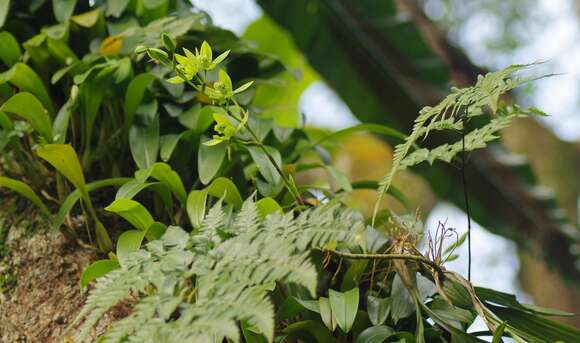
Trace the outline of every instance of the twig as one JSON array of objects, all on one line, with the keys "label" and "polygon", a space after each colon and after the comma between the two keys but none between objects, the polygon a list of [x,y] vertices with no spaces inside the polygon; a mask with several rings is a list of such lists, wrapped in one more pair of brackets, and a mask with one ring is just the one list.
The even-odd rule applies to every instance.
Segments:
[{"label": "twig", "polygon": [[350,259],[372,259],[393,260],[397,259],[415,261],[423,264],[435,270],[439,274],[443,275],[443,269],[439,265],[432,261],[420,255],[400,254],[358,254],[346,252],[336,251],[338,250],[325,249],[325,251],[337,256]]}]

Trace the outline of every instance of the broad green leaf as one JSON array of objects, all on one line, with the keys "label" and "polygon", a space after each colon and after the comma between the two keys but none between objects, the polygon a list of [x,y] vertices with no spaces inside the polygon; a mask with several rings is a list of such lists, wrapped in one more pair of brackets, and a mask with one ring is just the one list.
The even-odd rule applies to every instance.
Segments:
[{"label": "broad green leaf", "polygon": [[106,259],[96,261],[90,265],[85,269],[81,275],[80,281],[80,285],[81,289],[85,289],[86,286],[92,281],[99,278],[116,269],[120,268],[119,262],[115,260]]},{"label": "broad green leaf", "polygon": [[283,213],[283,211],[280,205],[273,198],[269,197],[266,197],[261,199],[256,202],[256,205],[260,214],[260,216],[263,220],[267,215],[274,213]]},{"label": "broad green leaf", "polygon": [[107,0],[107,10],[106,15],[108,16],[112,16],[117,18],[121,16],[121,15],[125,10],[128,4],[129,4],[129,0]]},{"label": "broad green leaf", "polygon": [[0,0],[0,27],[2,27],[4,25],[7,15],[9,11],[10,4],[10,0]]},{"label": "broad green leaf", "polygon": [[475,317],[470,311],[457,307],[451,305],[445,301],[441,299],[436,299],[429,303],[428,307],[435,313],[443,320],[448,324],[454,326],[459,329],[463,329],[461,323],[471,323]]},{"label": "broad green leaf", "polygon": [[379,325],[383,324],[386,320],[390,311],[391,302],[391,298],[380,298],[369,295],[367,298],[367,311],[370,319],[373,325]]},{"label": "broad green leaf", "polygon": [[85,28],[91,28],[95,26],[98,22],[101,16],[101,12],[99,8],[80,14],[71,17],[71,21],[72,21],[78,25]]},{"label": "broad green leaf", "polygon": [[220,169],[225,159],[228,144],[225,142],[210,146],[203,144],[206,140],[203,136],[202,138],[198,153],[198,170],[200,181],[204,184],[210,183]]},{"label": "broad green leaf", "polygon": [[298,315],[304,310],[304,307],[298,302],[294,296],[288,296],[278,308],[276,315],[276,320],[280,321],[289,319]]},{"label": "broad green leaf", "polygon": [[321,323],[319,321],[311,320],[306,320],[304,321],[296,322],[289,325],[283,330],[283,332],[292,336],[301,338],[304,342],[331,343],[335,343],[336,339],[332,336],[328,329]]},{"label": "broad green leaf", "polygon": [[105,210],[118,214],[130,223],[136,228],[143,231],[146,231],[154,221],[153,218],[147,209],[142,205],[136,201],[128,199],[115,199],[110,205],[105,208]]},{"label": "broad green leaf", "polygon": [[80,191],[82,196],[88,196],[86,189],[85,179],[80,162],[76,153],[70,144],[47,144],[40,147],[37,151],[38,156],[42,158],[52,165],[55,169],[69,180]]},{"label": "broad green leaf", "polygon": [[177,144],[185,132],[180,133],[182,134],[169,134],[160,136],[160,158],[165,162],[169,161]]},{"label": "broad green leaf", "polygon": [[320,308],[319,301],[315,300],[305,300],[297,298],[295,298],[296,302],[305,309],[316,313],[320,313]]},{"label": "broad green leaf", "polygon": [[206,206],[208,191],[205,189],[201,190],[194,190],[189,193],[187,200],[186,208],[189,219],[194,229],[199,229],[202,223],[205,216]]},{"label": "broad green leaf", "polygon": [[408,290],[407,290],[398,274],[393,279],[391,294],[391,299],[392,299],[390,311],[392,317],[395,324],[401,319],[407,317],[412,314],[415,309],[415,304]]},{"label": "broad green leaf", "polygon": [[53,10],[56,20],[61,23],[69,19],[72,15],[74,11],[77,0],[52,0],[53,4]]},{"label": "broad green leaf", "polygon": [[8,70],[0,74],[0,84],[8,82],[18,88],[23,92],[28,92],[32,94],[41,102],[43,106],[50,114],[54,113],[52,101],[46,88],[43,82],[36,72],[24,63],[17,63]]},{"label": "broad green leaf", "polygon": [[336,329],[337,322],[335,317],[330,306],[329,299],[329,298],[324,297],[320,297],[318,302],[321,318],[326,327],[332,332]]},{"label": "broad green leaf", "polygon": [[143,182],[150,177],[159,181],[164,184],[170,189],[180,202],[185,203],[187,195],[182,181],[179,175],[167,163],[158,162],[153,164],[150,168],[143,170],[138,170],[135,174],[136,179],[140,180]]},{"label": "broad green leaf", "polygon": [[418,301],[417,303],[426,314],[434,321],[439,325],[449,332],[454,336],[454,339],[458,339],[458,342],[473,343],[479,343],[486,342],[474,336],[468,334],[463,331],[458,329],[451,325],[450,325],[437,314],[424,304]]},{"label": "broad green leaf", "polygon": [[277,169],[268,156],[269,154],[273,159],[276,164],[280,169],[282,166],[282,161],[281,156],[279,151],[274,148],[266,146],[263,150],[261,147],[249,146],[248,149],[252,158],[256,164],[260,173],[264,178],[268,182],[272,184],[277,184],[281,181],[281,176]]},{"label": "broad green leaf", "polygon": [[19,61],[21,56],[21,51],[20,46],[18,42],[11,33],[7,32],[0,32],[0,45],[3,49],[0,49],[0,60],[9,68],[11,67]]},{"label": "broad green leaf", "polygon": [[117,241],[116,255],[117,255],[120,264],[123,265],[126,258],[130,253],[137,251],[140,247],[147,231],[139,230],[130,230],[122,233],[119,237]]},{"label": "broad green leaf", "polygon": [[165,233],[167,231],[167,227],[165,224],[155,221],[157,222],[152,223],[145,233],[145,237],[150,241],[156,240],[161,238]]},{"label": "broad green leaf", "polygon": [[52,142],[52,127],[50,117],[40,101],[32,94],[27,92],[20,92],[10,98],[0,107],[0,111],[14,114],[19,116],[28,121],[35,130],[48,142]]},{"label": "broad green leaf", "polygon": [[0,176],[0,187],[5,187],[13,191],[14,191],[30,200],[33,203],[40,208],[45,215],[50,216],[50,212],[41,200],[28,185],[21,181],[13,179],[6,177]]},{"label": "broad green leaf", "polygon": [[159,149],[159,117],[157,114],[148,127],[144,127],[133,125],[129,131],[129,141],[131,153],[136,164],[141,169],[145,169],[151,167],[156,162]]},{"label": "broad green leaf", "polygon": [[[74,206],[78,202],[81,197],[81,192],[77,189],[69,194],[65,199],[61,205],[57,214],[54,218],[53,224],[53,228],[57,231],[63,223],[66,216]],[[113,186],[119,186],[132,179],[126,178],[111,178],[109,179],[101,180],[90,183],[86,185],[87,192],[90,192],[101,188]]]},{"label": "broad green leaf", "polygon": [[348,290],[357,287],[361,276],[369,262],[369,260],[354,260],[350,262],[350,265],[343,277],[341,285],[341,290]]},{"label": "broad green leaf", "polygon": [[241,196],[235,184],[229,179],[224,177],[221,177],[214,180],[206,189],[208,193],[213,196],[219,198],[223,198],[227,202],[233,205],[236,209],[240,209],[242,207],[243,201]]},{"label": "broad green leaf", "polygon": [[359,288],[354,288],[345,292],[340,292],[330,289],[329,292],[329,300],[333,315],[335,316],[337,324],[345,333],[349,332],[355,319],[358,310],[359,298]]},{"label": "broad green leaf", "polygon": [[120,187],[115,195],[115,199],[132,199],[143,190],[148,188],[156,184],[160,184],[161,183],[149,182],[144,182],[140,180],[133,179],[133,180],[127,182]]},{"label": "broad green leaf", "polygon": [[382,343],[395,334],[394,330],[387,326],[381,325],[379,326],[373,326],[366,329],[357,337],[355,343]]},{"label": "broad green leaf", "polygon": [[137,110],[143,99],[148,86],[156,77],[152,74],[146,73],[137,75],[128,85],[125,95],[124,108],[124,122],[123,126],[126,133],[133,123],[133,119]]}]

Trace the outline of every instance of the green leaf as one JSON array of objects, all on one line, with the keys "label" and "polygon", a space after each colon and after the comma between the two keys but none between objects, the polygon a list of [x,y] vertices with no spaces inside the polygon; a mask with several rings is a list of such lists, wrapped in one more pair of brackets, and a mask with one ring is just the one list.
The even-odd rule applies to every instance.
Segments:
[{"label": "green leaf", "polygon": [[502,343],[502,337],[505,330],[507,324],[506,322],[502,322],[495,330],[493,336],[492,343]]},{"label": "green leaf", "polygon": [[76,15],[71,17],[71,21],[82,27],[87,28],[91,28],[98,24],[100,17],[101,19],[101,12],[99,8],[93,10]]},{"label": "green leaf", "polygon": [[268,183],[277,184],[281,181],[281,176],[278,172],[277,169],[269,158],[268,155],[272,156],[277,166],[281,168],[282,164],[282,161],[280,153],[278,150],[272,147],[266,146],[262,150],[262,147],[250,146],[249,145],[248,150],[252,158],[256,164],[260,173]]},{"label": "green leaf", "polygon": [[187,198],[186,209],[190,222],[194,229],[199,229],[202,223],[205,216],[206,206],[208,192],[205,188],[204,190],[194,190],[190,192]]},{"label": "green leaf", "polygon": [[528,313],[514,309],[490,305],[488,307],[497,317],[506,322],[511,331],[515,331],[520,336],[530,341],[551,342],[561,341],[566,342],[580,342],[580,329],[575,328],[542,318],[536,314]]},{"label": "green leaf", "polygon": [[122,233],[119,237],[117,241],[117,245],[116,254],[119,260],[119,264],[123,265],[126,258],[130,253],[137,251],[140,247],[147,231],[139,230],[130,230]]},{"label": "green leaf", "polygon": [[129,199],[115,199],[110,205],[105,208],[105,210],[118,214],[130,223],[139,230],[146,231],[154,221],[153,218],[147,209],[142,205],[136,201]]},{"label": "green leaf", "polygon": [[395,335],[395,331],[391,328],[387,326],[382,325],[378,326],[373,326],[366,329],[357,337],[355,343],[381,343],[383,342],[392,336]]},{"label": "green leaf", "polygon": [[415,309],[415,304],[409,292],[402,282],[401,278],[396,274],[393,280],[391,294],[391,316],[395,324],[397,323],[399,319],[405,318],[409,316]]},{"label": "green leaf", "polygon": [[108,16],[112,16],[117,18],[121,16],[121,15],[125,10],[128,4],[129,4],[129,0],[107,0],[107,10],[106,15]]},{"label": "green leaf", "polygon": [[150,241],[157,240],[161,238],[165,233],[167,231],[167,227],[165,224],[155,221],[157,222],[152,223],[145,233],[145,237]]},{"label": "green leaf", "polygon": [[106,259],[96,261],[87,267],[83,272],[80,278],[80,286],[82,290],[92,281],[103,276],[112,271],[120,267],[119,262],[115,260]]},{"label": "green leaf", "polygon": [[52,127],[50,117],[40,101],[32,94],[27,92],[21,92],[16,94],[10,98],[0,107],[0,111],[14,114],[20,116],[30,123],[33,128],[48,142],[52,142]]},{"label": "green leaf", "polygon": [[133,120],[136,112],[143,99],[148,86],[152,81],[156,79],[155,75],[148,73],[138,74],[128,85],[125,95],[124,108],[124,124],[123,122],[124,131],[127,132],[133,123]]},{"label": "green leaf", "polygon": [[337,324],[345,333],[349,332],[355,319],[358,310],[359,296],[359,288],[354,288],[343,293],[330,289],[329,292],[329,300],[333,315],[335,316]]},{"label": "green leaf", "polygon": [[379,325],[383,324],[386,320],[390,311],[391,302],[391,298],[380,298],[369,295],[367,298],[367,311],[370,319],[373,325]]},{"label": "green leaf", "polygon": [[48,92],[45,87],[43,82],[36,72],[24,63],[16,63],[7,71],[0,74],[0,84],[8,82],[20,89],[21,92],[28,92],[32,94],[42,103],[44,108],[51,114],[54,113],[52,102]]},{"label": "green leaf", "polygon": [[[66,216],[82,196],[78,189],[69,194],[65,199],[61,205],[57,214],[54,218],[53,224],[53,228],[57,231],[63,223]],[[87,191],[90,192],[101,188],[113,186],[119,186],[132,179],[126,178],[111,178],[109,179],[101,180],[90,183],[86,185]]]},{"label": "green leaf", "polygon": [[80,190],[82,196],[88,196],[85,180],[81,165],[77,155],[71,145],[67,144],[45,144],[38,149],[37,152],[38,156],[42,158],[52,165],[55,169],[69,180],[76,188]]},{"label": "green leaf", "polygon": [[337,182],[341,189],[347,192],[352,192],[353,188],[348,178],[344,173],[333,166],[328,165],[326,168],[328,171]]},{"label": "green leaf", "polygon": [[294,337],[298,337],[302,338],[306,342],[329,343],[335,343],[336,341],[327,328],[318,321],[312,320],[306,320],[304,321],[296,322],[289,325],[282,331]]},{"label": "green leaf", "polygon": [[0,26],[1,28],[4,24],[9,11],[10,5],[10,0],[0,0]]},{"label": "green leaf", "polygon": [[138,170],[135,174],[136,179],[140,180],[143,182],[149,177],[153,178],[159,181],[168,187],[173,193],[183,204],[186,200],[187,195],[185,189],[185,188],[179,174],[172,169],[170,165],[160,162],[158,162],[153,164],[150,168],[143,170]]},{"label": "green leaf", "polygon": [[302,308],[316,313],[320,313],[320,308],[319,301],[313,300],[305,300],[294,297],[296,301]]},{"label": "green leaf", "polygon": [[476,318],[470,311],[451,305],[445,301],[441,299],[436,299],[429,303],[428,307],[436,314],[437,314],[440,319],[444,321],[449,325],[453,326],[459,329],[463,329],[461,323],[465,323],[469,324]]},{"label": "green leaf", "polygon": [[61,23],[69,19],[72,15],[74,11],[77,0],[52,0],[53,4],[53,10],[56,20]]},{"label": "green leaf", "polygon": [[11,33],[7,32],[0,32],[0,45],[3,49],[0,49],[0,60],[9,68],[11,67],[19,61],[21,56],[21,51],[20,46],[18,42]]},{"label": "green leaf", "polygon": [[225,141],[218,144],[209,146],[205,144],[203,144],[207,139],[202,137],[198,153],[198,171],[200,180],[204,185],[210,183],[211,181],[216,175],[220,169],[225,159],[228,144]]},{"label": "green leaf", "polygon": [[160,136],[160,158],[165,162],[169,161],[177,144],[181,138],[186,132],[182,132],[181,134],[169,134]]},{"label": "green leaf", "polygon": [[317,140],[313,145],[319,145],[325,142],[330,141],[334,141],[341,140],[350,135],[357,132],[369,132],[378,133],[387,136],[396,138],[400,140],[404,140],[407,136],[403,133],[395,129],[391,128],[387,126],[376,124],[360,124],[348,128],[336,131]]},{"label": "green leaf", "polygon": [[133,125],[129,131],[129,141],[131,153],[136,164],[141,169],[145,169],[151,167],[156,162],[159,149],[159,117],[157,114],[148,127],[144,127]]},{"label": "green leaf", "polygon": [[44,214],[50,217],[50,212],[41,200],[28,185],[21,181],[13,179],[6,177],[0,176],[0,186],[5,187],[14,191],[30,200],[34,204],[39,207]]},{"label": "green leaf", "polygon": [[274,213],[283,213],[283,211],[280,205],[273,198],[269,197],[265,197],[257,201],[256,203],[260,216],[263,220],[268,215]]},{"label": "green leaf", "polygon": [[337,322],[330,305],[329,298],[324,297],[320,297],[318,301],[320,314],[323,322],[328,329],[332,332],[336,329]]},{"label": "green leaf", "polygon": [[97,245],[101,251],[106,252],[110,252],[113,248],[113,244],[111,239],[106,229],[102,223],[97,219],[95,219],[95,233],[96,237]]},{"label": "green leaf", "polygon": [[69,126],[69,121],[74,109],[74,105],[76,101],[78,93],[78,88],[75,84],[71,88],[71,94],[69,98],[61,108],[58,112],[53,122],[52,135],[54,142],[60,144],[65,143],[67,135],[67,131]]},{"label": "green leaf", "polygon": [[515,295],[510,294],[483,287],[475,287],[475,292],[480,299],[486,302],[505,306],[514,309],[535,314],[549,316],[573,316],[576,314],[554,309],[543,308],[538,306],[526,304],[521,304],[517,299]]},{"label": "green leaf", "polygon": [[171,52],[175,51],[176,47],[176,45],[175,40],[170,37],[167,33],[162,33],[161,36],[161,40],[165,48],[166,49],[170,52]]},{"label": "green leaf", "polygon": [[213,196],[219,198],[223,198],[227,202],[233,205],[236,209],[240,209],[242,207],[243,201],[241,196],[235,184],[229,179],[224,177],[221,177],[214,180],[206,189],[208,193]]}]

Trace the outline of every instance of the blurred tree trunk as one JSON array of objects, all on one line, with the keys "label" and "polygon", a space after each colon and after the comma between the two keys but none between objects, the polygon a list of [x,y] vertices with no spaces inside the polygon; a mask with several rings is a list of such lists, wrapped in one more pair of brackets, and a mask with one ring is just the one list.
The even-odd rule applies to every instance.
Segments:
[{"label": "blurred tree trunk", "polygon": [[[566,219],[569,223],[578,226],[578,197],[580,193],[580,155],[574,145],[560,140],[549,130],[536,121],[528,119],[517,120],[514,125],[504,130],[502,137],[505,147],[515,153],[525,155],[533,169],[539,185],[545,186],[554,191],[558,205],[564,210]],[[537,257],[541,252],[537,250],[532,253],[521,250],[519,254],[521,263],[520,276],[523,289],[531,295],[535,303],[540,306],[557,308],[577,313],[580,308],[580,292],[577,287],[570,286],[564,282]],[[560,320],[572,325],[580,326],[580,317],[569,317]],[[569,230],[575,230],[572,226]]]}]

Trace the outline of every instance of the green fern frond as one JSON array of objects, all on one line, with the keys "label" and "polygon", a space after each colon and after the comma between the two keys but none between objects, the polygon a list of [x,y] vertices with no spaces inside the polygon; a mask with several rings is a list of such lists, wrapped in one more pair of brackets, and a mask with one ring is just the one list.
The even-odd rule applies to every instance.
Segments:
[{"label": "green fern frond", "polygon": [[478,76],[475,86],[459,89],[454,87],[451,93],[436,106],[423,108],[416,119],[411,133],[402,144],[396,145],[391,170],[379,184],[378,197],[373,213],[373,226],[381,201],[388,190],[396,174],[410,166],[426,161],[432,163],[436,160],[450,161],[461,149],[461,141],[450,145],[445,144],[431,150],[423,148],[411,152],[418,142],[427,138],[431,131],[453,130],[458,131],[463,129],[465,120],[482,115],[488,111],[498,116],[482,128],[471,132],[465,136],[465,150],[469,151],[485,147],[488,142],[498,138],[494,133],[507,126],[515,117],[534,114],[534,111],[510,110],[508,114],[503,111],[498,111],[500,96],[524,83],[535,79],[528,77],[520,77],[513,74],[537,65],[536,63],[520,65],[512,65],[500,71]]},{"label": "green fern frond", "polygon": [[295,218],[293,213],[271,215],[261,221],[255,202],[247,200],[237,215],[228,215],[219,202],[211,208],[203,221],[200,229],[190,234],[177,227],[170,226],[162,238],[149,243],[143,248],[129,255],[123,267],[98,280],[79,319],[84,319],[81,341],[88,331],[109,309],[130,296],[138,300],[130,315],[114,324],[103,337],[104,342],[213,342],[227,339],[236,343],[240,340],[238,323],[245,321],[272,342],[274,330],[274,308],[268,297],[268,291],[278,282],[302,285],[314,295],[318,277],[315,267],[310,260],[310,249],[322,247],[330,242],[353,244],[365,228],[360,214],[336,204],[330,204],[306,211]]}]

